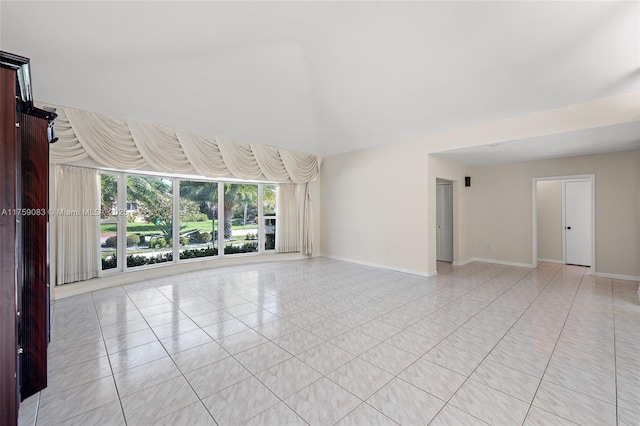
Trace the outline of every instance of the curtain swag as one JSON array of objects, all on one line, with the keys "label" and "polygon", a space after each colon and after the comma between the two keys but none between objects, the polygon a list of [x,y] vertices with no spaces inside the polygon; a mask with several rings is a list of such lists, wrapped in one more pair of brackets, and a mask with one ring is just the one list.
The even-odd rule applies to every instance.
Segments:
[{"label": "curtain swag", "polygon": [[274,182],[302,184],[317,180],[321,161],[318,156],[262,145],[250,144],[218,137],[207,137],[185,130],[181,130],[159,125],[115,118],[87,111],[63,107],[54,106],[58,115],[55,123],[58,142],[50,146],[50,162],[56,164],[71,164],[88,157],[104,166],[120,169],[137,169],[149,167],[158,172],[182,174],[194,174],[215,178],[229,177],[250,180],[266,180]]}]

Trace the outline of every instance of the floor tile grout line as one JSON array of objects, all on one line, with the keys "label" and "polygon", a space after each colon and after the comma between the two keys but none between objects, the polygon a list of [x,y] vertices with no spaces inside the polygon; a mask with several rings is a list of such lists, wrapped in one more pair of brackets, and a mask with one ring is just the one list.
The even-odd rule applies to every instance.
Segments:
[{"label": "floor tile grout line", "polygon": [[[492,302],[486,305],[483,309],[479,311],[444,337],[431,349],[426,353],[404,369],[398,374],[397,379],[404,380],[398,376],[401,374],[421,359],[441,342],[461,328],[462,326],[470,321],[481,312],[488,307],[500,297],[507,292],[521,281],[528,275],[534,271],[531,271],[521,277],[510,286],[501,293],[494,298]],[[459,297],[453,300],[448,304],[441,307],[438,310],[446,307],[478,288],[479,288],[494,279],[510,270],[513,270],[513,267],[510,267],[496,275],[488,279],[482,283],[470,289]],[[446,403],[442,406],[431,420],[430,423],[432,422],[449,403],[457,391],[457,390],[444,402]],[[459,389],[467,382],[473,373],[473,371],[466,377],[465,381],[457,388]],[[459,373],[444,366],[434,363],[434,364],[446,369],[455,373]],[[463,410],[466,414],[467,414],[479,420],[485,422],[481,419],[480,419],[474,415]],[[416,386],[420,389],[432,395],[432,394],[427,391]],[[473,272],[472,274],[466,275],[465,277],[473,276]],[[502,339],[502,338],[493,346],[495,347]],[[488,355],[491,351],[482,359],[484,360]],[[433,396],[441,400],[440,398],[433,394]],[[506,333],[502,336],[506,335]]]},{"label": "floor tile grout line", "polygon": [[613,322],[614,328],[613,337],[614,359],[614,374],[615,396],[615,402],[616,424],[619,425],[619,415],[618,392],[618,369],[617,364],[618,360],[617,353],[617,346],[616,339],[617,333],[616,320],[617,318],[615,304],[613,279],[609,279],[611,283],[611,301],[613,317]]},{"label": "floor tile grout line", "polygon": [[[457,330],[470,321],[488,307],[496,300],[502,295],[507,292],[528,275],[526,274],[496,297],[492,302],[486,305],[483,309],[479,311],[456,328],[439,340],[437,344],[432,347],[431,349],[421,356],[419,356],[419,360],[423,357],[428,353],[440,343],[457,331]],[[446,305],[444,305],[432,313],[434,313],[441,309],[445,308],[463,297],[470,292],[478,288],[510,269],[506,269],[506,270],[471,289],[468,292],[453,300]],[[417,323],[425,319],[430,315],[426,315],[428,316],[410,325],[403,330],[407,330]],[[417,360],[398,373],[400,374],[417,362]]]},{"label": "floor tile grout line", "polygon": [[[528,415],[531,409],[534,405],[533,404],[538,393],[543,380],[556,348],[559,341],[562,335],[562,332],[571,313],[572,308],[586,274],[586,269],[584,269],[581,277],[580,282],[577,286],[574,293],[571,304],[568,310],[563,323],[563,326],[551,352],[551,354],[543,372],[538,385],[534,394],[525,419]],[[569,421],[572,421],[562,416],[555,413],[550,413],[552,414]],[[535,407],[542,410],[548,412],[541,407]]]},{"label": "floor tile grout line", "polygon": [[[217,425],[218,423],[215,419],[215,418],[208,408],[204,405],[203,398],[200,397],[195,390],[190,382],[185,375],[185,374],[177,365],[174,360],[172,355],[185,351],[179,351],[173,354],[169,354],[165,347],[161,344],[168,356],[171,360],[176,368],[180,373],[180,377],[181,375],[182,376],[189,386],[189,387],[193,392],[196,396],[198,400],[203,406],[206,409],[210,416]],[[215,342],[227,353],[229,358],[230,357],[235,358],[228,350],[218,343],[218,341],[211,336],[205,331],[204,332],[203,327],[202,327],[197,324],[199,330],[201,330],[211,338],[213,342]],[[192,322],[193,320],[190,315],[186,314],[178,305],[176,305],[174,301],[170,299],[168,299],[171,303],[175,305],[177,309],[184,313]],[[218,391],[214,392],[214,394],[221,391],[226,389],[238,383],[240,382],[238,382],[236,383],[235,383],[218,390]],[[156,333],[151,326],[147,323],[151,330],[156,336],[158,342],[162,341],[158,337]],[[180,410],[181,409],[186,408],[184,407],[183,407],[171,413],[169,413],[165,416],[163,416],[163,418],[169,416],[175,412]],[[222,310],[230,315],[234,318],[236,319],[238,318],[234,316],[225,310],[225,308],[223,308],[219,310]],[[193,349],[200,346],[201,346],[207,343],[202,344],[194,346],[185,350]],[[220,306],[215,303],[207,299],[208,300],[213,304],[220,308]],[[222,360],[220,360],[204,365],[210,365]],[[252,373],[243,366],[250,374]],[[145,316],[143,314],[143,318],[147,321]],[[178,333],[177,335],[182,334],[184,333]],[[204,398],[206,398],[212,395],[209,395]],[[164,381],[160,383],[164,383],[167,381]],[[157,290],[157,287],[153,287],[156,288]],[[238,333],[233,333],[236,334]],[[229,336],[224,336],[227,337]]]},{"label": "floor tile grout line", "polygon": [[[579,390],[568,388],[562,384],[556,383],[549,381],[553,384],[570,390],[577,393],[585,396],[605,403],[611,405],[615,405],[610,402],[606,400],[583,392]],[[615,333],[615,326],[614,328],[614,336],[613,340],[614,354],[614,380],[616,384],[616,413],[617,411],[617,383],[616,364]],[[595,372],[591,370],[584,369],[580,367],[574,365],[568,364],[572,367],[579,370],[587,372],[590,374],[601,377],[605,377],[605,375],[599,372]]]},{"label": "floor tile grout line", "polygon": [[348,412],[342,417],[333,423],[333,425],[336,425],[354,412],[359,408],[364,405],[365,405],[371,408],[387,418],[388,419],[394,423],[399,425],[399,423],[394,420],[390,417],[365,401],[361,401],[358,405]]},{"label": "floor tile grout line", "polygon": [[[436,310],[432,312],[436,312],[441,309],[445,308],[463,297],[470,292],[478,288],[497,277],[501,275],[507,271],[512,268],[508,268],[503,271],[489,278],[485,281],[472,288],[468,291],[457,298],[452,300],[448,303],[447,304],[440,307]],[[381,389],[385,386],[392,381],[396,379],[401,380],[408,384],[412,386],[415,386],[399,377],[401,374],[421,359],[427,354],[430,350],[421,356],[418,356],[418,359],[410,364],[402,370],[397,374],[395,374],[393,378],[380,388]],[[466,321],[455,329],[451,331],[448,335],[439,340],[433,347],[434,348],[441,342],[445,340],[448,336],[452,334],[463,325],[472,319],[474,317],[471,317]],[[423,320],[427,318],[429,316],[427,315],[421,319],[409,325],[399,332],[395,334],[397,334],[401,333],[403,331],[407,331],[407,330],[418,322]],[[469,277],[476,273],[480,270],[487,269],[485,268],[480,268],[480,269],[476,271],[466,275],[460,278],[458,281],[462,280],[464,278]],[[444,401],[445,403],[435,415],[431,420],[431,422],[448,403],[448,401]],[[416,385],[417,388],[442,401],[440,398],[417,386]],[[405,306],[412,302],[408,302],[408,303],[400,306],[395,309],[399,309],[403,306]],[[440,289],[436,289],[432,292],[431,292],[427,294],[431,294],[436,292]],[[450,283],[454,283],[457,281],[455,280],[454,280]],[[510,287],[509,288],[513,287],[517,282]],[[362,401],[366,404],[366,400]],[[506,289],[505,292],[507,291],[510,289]],[[360,356],[361,355],[356,356],[359,358]],[[380,343],[380,344],[385,342],[384,341]],[[370,397],[366,399],[369,400]],[[496,298],[500,296],[498,294],[498,296]],[[478,313],[481,312],[480,310]],[[401,349],[403,348],[398,348]]]},{"label": "floor tile grout line", "polygon": [[[156,337],[157,341],[162,345],[163,349],[167,354],[176,368],[178,372],[179,370],[180,375],[175,377],[183,377],[183,378],[187,383],[189,387],[194,394],[198,400],[198,402],[202,404],[204,408],[205,408],[212,419],[217,425],[218,423],[215,419],[215,418],[208,408],[204,405],[203,398],[200,397],[195,390],[190,382],[185,375],[185,374],[178,366],[172,356],[183,351],[179,351],[173,354],[169,354],[166,348],[161,342],[161,340],[148,322],[146,317],[145,316],[141,314],[143,318],[149,327],[149,329],[153,332]],[[171,303],[176,306],[176,308],[182,312],[192,321],[194,320],[187,314],[177,305],[175,303],[173,300],[167,298],[170,302]],[[198,325],[198,329],[201,330],[215,342],[219,345],[219,344],[216,339],[215,339],[203,330],[203,327],[202,327],[197,324],[195,325]],[[233,355],[229,352],[222,346],[220,345],[221,348],[227,353],[229,357],[233,357]],[[183,407],[179,409],[167,414],[167,415],[162,417],[162,418],[167,417],[179,410],[187,407]],[[218,391],[214,392],[214,394],[218,392],[228,388],[238,383],[234,383],[234,384],[228,386],[218,390]],[[185,349],[185,351],[187,350],[195,348],[203,345],[206,344],[205,342],[204,344],[198,345],[195,346],[187,349]],[[218,360],[206,365],[210,365],[222,360]],[[159,383],[160,384],[164,383],[174,378],[172,378]],[[209,302],[219,307],[215,302]],[[229,313],[223,308],[224,312],[225,312]],[[157,290],[157,286],[153,287]],[[234,319],[236,317],[232,315]],[[179,334],[177,335],[182,334],[184,333],[178,333]],[[144,365],[149,363],[144,363],[146,364],[141,364]],[[242,367],[246,369],[244,366]],[[206,396],[209,397],[210,395]]]},{"label": "floor tile grout line", "polygon": [[[271,408],[281,402],[285,403],[283,399],[282,399],[263,383],[260,379],[256,377],[254,373],[250,370],[235,357],[237,354],[253,349],[261,344],[247,349],[234,354],[231,353],[218,342],[218,339],[216,339],[211,336],[205,331],[206,334],[215,342],[233,359],[246,370],[249,374],[266,388],[270,392],[277,398],[279,402],[268,407],[264,410],[256,414],[250,418],[245,420],[244,423],[259,415],[263,412]],[[204,404],[203,399],[211,396],[215,394],[238,384],[247,379],[243,379],[238,382],[229,385],[223,388],[219,389],[215,392],[203,398],[202,398],[196,393],[191,384],[182,371],[178,368],[181,373],[191,388],[198,398],[199,402],[201,402],[213,420],[218,424],[218,422],[208,408]],[[275,342],[265,336],[261,334],[251,326],[238,319],[238,317],[226,311],[226,308],[221,309],[230,315],[235,319],[241,322],[246,325],[249,329],[254,331],[259,334],[269,342],[275,344],[279,347]],[[232,336],[239,333],[233,333],[227,336],[223,336],[222,338]],[[206,365],[209,365],[222,360],[218,360]],[[295,356],[287,351],[292,357],[296,357]],[[274,365],[279,365],[286,360]],[[203,327],[198,327],[203,331]],[[188,315],[187,313],[187,317],[192,318]],[[283,347],[282,349],[286,351]]]},{"label": "floor tile grout line", "polygon": [[[180,374],[185,380],[193,392],[197,396],[194,389],[192,388],[191,384],[186,378],[175,362],[172,356],[168,352],[165,346],[161,342],[161,340],[148,322],[147,317],[143,315],[140,311],[138,306],[130,297],[129,293],[123,288],[127,297],[136,307],[136,309],[149,328],[156,338],[156,341],[159,342],[165,352]],[[113,368],[111,364],[111,359],[108,357],[110,365],[112,371],[112,375],[116,389],[118,393],[118,397],[121,407],[123,413],[123,417],[125,421],[125,426],[127,423],[126,415],[124,413],[124,408],[122,404],[122,399],[120,396],[116,380],[115,379],[115,373],[113,372]],[[168,379],[156,384],[157,385],[161,384],[173,379],[173,378]],[[139,365],[141,366],[146,365],[155,361],[150,361]],[[174,413],[172,412],[163,417],[169,416]],[[167,298],[173,305],[175,303]],[[143,345],[134,346],[134,347],[143,346]],[[131,349],[130,347],[125,350]],[[158,289],[154,286],[153,288]],[[144,391],[145,389],[139,390]],[[126,369],[125,371],[131,369]],[[179,377],[178,375],[174,377]],[[135,391],[132,395],[136,393]],[[179,409],[185,408],[183,407]],[[174,411],[178,411],[180,409]]]},{"label": "floor tile grout line", "polygon": [[[361,401],[361,403],[353,409],[355,410],[355,409],[363,404],[365,404],[370,405],[366,403],[366,400],[361,399],[361,398],[356,395],[355,395],[350,391],[339,384],[335,382],[328,377],[328,374],[325,375],[322,375],[324,376],[320,378],[294,393],[294,394],[301,391],[301,390],[312,385],[323,378],[326,378],[347,392],[351,394],[355,397]],[[398,375],[395,375],[395,376],[382,386],[383,387],[387,385],[389,383],[396,378],[398,378]],[[358,357],[360,356],[359,355],[356,355],[354,359],[357,358],[362,359]],[[333,369],[329,374],[334,371],[337,369]],[[281,401],[284,403],[288,406],[284,400]],[[453,300],[449,303],[454,303],[452,302],[458,299],[456,299],[454,300]],[[342,418],[346,417],[349,413],[348,413]],[[341,420],[342,419],[338,419],[336,423]],[[290,408],[295,412],[292,407],[288,407]],[[387,417],[389,417],[385,415],[387,414],[381,413]],[[410,324],[409,326],[405,328],[405,329],[411,326]],[[350,329],[355,330],[355,328],[352,328]],[[470,274],[466,276],[473,275],[471,274]],[[295,357],[297,358],[298,357],[294,355],[294,357]],[[383,341],[382,341],[379,343],[383,343]],[[300,361],[304,362],[305,361],[300,360]],[[394,310],[399,308],[400,307],[394,309]],[[499,275],[501,274],[498,274],[495,276]],[[433,291],[437,291],[437,289]],[[399,307],[403,306],[405,305],[402,305]],[[377,318],[374,318],[371,320],[375,319]],[[322,373],[318,372],[321,374],[324,374]],[[482,285],[481,283],[479,286]],[[473,289],[469,290],[472,291]],[[363,361],[367,362],[366,360]],[[380,410],[375,409],[378,411]],[[483,268],[482,268],[480,269],[485,269]],[[492,276],[491,280],[493,278]],[[378,299],[377,299],[375,300],[380,300]],[[328,340],[325,341],[328,342]],[[307,365],[306,362],[305,365]],[[376,408],[374,407],[373,407],[374,409]],[[382,297],[384,297],[383,295]],[[343,332],[342,334],[344,334]],[[330,338],[329,340],[331,340]],[[313,368],[312,366],[311,368]],[[340,368],[339,366],[338,368]],[[367,399],[369,399],[368,397]],[[446,406],[446,403],[445,404]]]},{"label": "floor tile grout line", "polygon": [[[120,396],[120,391],[116,382],[111,359],[109,355],[106,343],[106,339],[104,337],[103,329],[97,309],[93,290],[91,293],[93,304],[100,328],[100,332],[102,336],[103,342],[105,349],[107,360],[109,363],[109,367],[111,372],[111,376],[114,386],[116,390],[116,394],[118,398],[118,404],[119,404],[125,426],[127,425],[127,420],[122,402],[122,398]],[[130,300],[129,296],[126,291],[122,286],[118,286],[127,294],[127,298]]]},{"label": "floor tile grout line", "polygon": [[[162,344],[161,340],[157,334],[148,322],[147,318],[140,312],[141,315],[147,324],[152,333],[156,336],[157,341],[158,341],[169,358],[177,370],[181,374],[175,377],[182,377],[196,397],[198,402],[203,406],[216,425],[218,424],[213,415],[210,411],[204,404],[202,400],[193,387],[191,383],[187,378],[184,373],[179,367],[176,363],[172,355],[183,351],[179,351],[173,354],[169,353],[164,344]],[[192,404],[180,408],[156,420],[157,421],[161,420],[162,418],[167,417],[178,411],[187,407]],[[180,307],[174,303],[174,301],[167,298],[179,311],[184,313]],[[161,384],[173,379],[173,377],[167,380],[158,384]],[[230,355],[226,349],[221,346],[223,350]],[[186,316],[192,321],[191,317],[185,313]],[[203,345],[197,345],[188,349],[190,349]],[[198,324],[198,329],[204,331]],[[159,291],[155,285],[153,288]],[[207,332],[204,333],[210,337]],[[214,342],[216,340],[212,338]]]},{"label": "floor tile grout line", "polygon": [[[284,404],[306,423],[308,424],[305,419],[291,407],[287,404],[285,400],[296,393],[312,385],[326,376],[311,367],[314,371],[318,372],[322,377],[318,378],[302,388],[296,391],[292,394],[283,399],[278,395],[261,380],[250,370],[240,361],[235,357],[235,355],[251,350],[258,346],[255,346],[234,354],[229,353],[232,358],[241,365],[244,369],[248,371],[251,376],[255,379],[278,399],[278,402],[270,406],[256,414],[250,418],[245,420],[243,424],[258,416],[264,412],[272,408],[280,403]],[[256,330],[253,327],[249,326],[251,330],[253,330],[268,341],[268,343],[272,343],[292,356],[289,358],[273,365],[257,373],[262,372],[281,364],[289,360],[294,358],[306,365],[303,361],[297,358],[297,356],[287,350],[276,343],[271,339],[261,334]],[[230,387],[238,383],[236,383],[218,391],[213,393],[214,394]],[[294,332],[287,333],[284,335],[291,334]],[[284,336],[278,336],[278,338],[283,337]],[[257,345],[259,346],[263,344]]]},{"label": "floor tile grout line", "polygon": [[[296,391],[291,395],[290,395],[283,399],[281,398],[277,395],[270,389],[258,378],[250,371],[247,369],[252,376],[268,389],[283,403],[288,407],[301,418],[307,423],[305,419],[300,416],[300,414],[296,412],[293,408],[287,404],[285,400],[299,392],[311,386],[324,378],[325,378],[341,388],[359,400],[360,400],[360,402],[354,409],[355,411],[355,409],[363,404],[366,404],[365,400],[361,399],[361,398],[339,384],[330,379],[328,376],[331,372],[335,371],[335,369],[328,373],[329,374],[325,374],[317,370],[313,367],[307,364],[302,360],[298,358],[298,355],[296,355],[288,351],[287,350],[287,349],[282,347],[275,342],[271,339],[267,338],[269,342],[270,342],[274,344],[291,355],[293,359],[294,358],[301,362],[321,375],[322,376],[313,381],[302,388]],[[330,339],[328,339],[328,340],[314,334],[315,335],[314,336],[318,337],[323,340],[323,342],[313,346],[313,347],[306,349],[310,350],[324,343],[328,343]],[[284,360],[279,363],[275,364],[275,365],[268,368],[266,369],[272,368],[283,363],[287,361],[288,360]],[[278,338],[283,337],[289,334],[291,334],[297,331],[298,330],[293,331],[285,334],[281,336],[278,336]],[[312,332],[303,327],[300,327],[300,330],[304,330],[312,334],[313,334]],[[349,332],[351,330],[355,330],[355,328],[349,327],[350,328]],[[240,361],[236,359],[236,361],[240,363],[242,365]],[[263,412],[256,414],[256,416],[261,414]],[[359,357],[358,356],[354,356],[354,359]],[[345,331],[345,332],[340,334],[342,334],[348,332],[349,331]],[[307,327],[311,325],[314,325],[310,323]],[[330,319],[327,317],[325,317],[325,319]],[[389,380],[389,383],[392,379],[393,381],[393,378]],[[336,420],[340,422],[341,419]],[[282,318],[286,320],[286,317]],[[302,352],[302,353],[306,352],[306,350]],[[250,349],[246,349],[248,350],[252,349],[251,347]],[[235,360],[235,356],[231,355],[233,356]],[[388,382],[384,384],[386,385]],[[297,327],[297,324],[293,324],[296,325]],[[384,415],[387,417],[389,416]],[[268,409],[272,407],[267,408]],[[349,310],[345,311],[346,312]],[[267,336],[262,336],[265,337]],[[333,336],[336,337],[338,336]],[[265,371],[267,370],[262,370]],[[348,412],[347,415],[349,414]]]},{"label": "floor tile grout line", "polygon": [[[549,279],[543,288],[541,288],[537,295],[530,303],[527,307],[514,323],[505,333],[503,337],[511,331],[517,322],[528,310],[535,301],[546,289],[550,283],[552,283],[556,275],[561,271],[562,271],[562,268],[558,268],[558,269],[554,275]],[[488,356],[491,352],[490,350],[489,352],[478,365],[469,375],[465,381],[458,389],[460,389],[467,381],[471,379],[472,381],[471,377],[475,371],[476,371],[479,366]],[[484,385],[493,389],[506,395],[510,396],[512,396],[500,390],[488,385]],[[532,402],[528,404],[529,406],[527,413],[524,418],[526,419],[526,418],[535,398],[535,393],[533,399],[532,397]],[[493,350],[502,340],[502,337],[499,342],[491,349]],[[522,281],[524,278],[523,276],[518,282]],[[515,369],[516,371],[520,371],[521,372],[520,370]],[[542,378],[540,378],[540,383],[542,380]],[[510,368],[512,367],[509,367],[505,366],[505,367]],[[509,289],[504,292],[509,291]],[[568,318],[568,314],[569,310],[567,313]],[[513,285],[517,284],[517,282]],[[577,290],[576,288],[576,292],[577,294]],[[574,296],[575,298],[575,293]],[[566,322],[566,317],[565,320]],[[527,374],[529,373],[524,373]],[[520,398],[515,398],[518,399]]]},{"label": "floor tile grout line", "polygon": [[[100,318],[97,313],[97,309],[95,304],[94,291],[90,291],[89,294],[91,298],[91,302],[94,314],[97,321],[98,326],[100,330],[101,338],[101,342],[105,348],[106,353],[106,346],[104,336],[102,330],[102,326],[100,322]],[[104,355],[109,363],[109,367],[111,372],[111,379],[112,379],[122,414],[124,420],[124,411],[122,407],[121,402],[111,364],[111,362],[108,356],[108,352]],[[74,415],[65,419],[60,420],[65,421],[82,415],[88,412],[98,408],[102,407],[116,401],[111,401],[88,410]],[[71,389],[86,385],[91,382],[86,383],[74,386]],[[37,426],[37,414],[33,424]],[[99,378],[91,381],[100,380],[110,376],[104,376],[106,377]],[[40,400],[40,394],[39,392],[38,403],[38,407]],[[55,309],[53,314],[52,312],[52,319],[55,312]]]},{"label": "floor tile grout line", "polygon": [[[417,360],[413,362],[406,367],[397,374],[390,380],[386,383],[380,389],[385,386],[392,381],[396,379],[397,379],[401,380],[410,385],[422,390],[423,391],[442,401],[444,401],[442,399],[435,395],[434,395],[423,389],[406,381],[400,377],[399,376],[413,365],[416,363],[426,355],[426,353],[429,353],[431,349],[421,356],[419,356]],[[488,282],[505,273],[513,268],[510,267],[505,269],[501,272],[489,278],[471,289],[457,298],[452,300],[447,304],[442,306],[443,307],[438,308],[438,310],[442,309],[450,305],[456,301],[462,298],[467,294],[472,291],[480,287]],[[457,330],[472,319],[481,312],[492,303],[488,303],[481,311],[479,311],[462,324],[455,329],[451,331],[448,335],[444,337],[435,345],[432,347],[434,348]],[[522,281],[529,273],[524,275],[519,279],[513,283],[510,287],[506,289],[501,293],[494,298],[494,301],[498,299],[501,295],[505,293],[515,286],[518,282]],[[445,401],[444,400],[445,404],[438,411],[434,417],[435,418],[445,406],[449,403],[450,397],[449,400]],[[411,324],[403,329],[403,331],[407,330],[409,328],[416,323],[414,322],[415,323]],[[475,272],[464,276],[467,277],[472,276]],[[442,367],[450,371],[454,371],[446,367]],[[360,358],[360,354],[355,357]],[[476,417],[469,413],[466,413],[474,417]],[[362,401],[366,404],[366,400]],[[417,321],[416,322],[422,321],[422,319]],[[484,269],[486,268],[480,268],[480,270]],[[460,387],[464,385],[464,381],[463,383]],[[467,380],[470,376],[470,374],[467,378]],[[366,362],[368,361],[364,360],[362,360]],[[366,399],[369,400],[370,397]],[[436,289],[434,292],[437,291]],[[436,311],[433,312],[437,312],[437,309]],[[384,343],[384,340],[383,342],[380,343]],[[456,281],[451,281],[454,282]],[[423,318],[424,319],[427,317]]]},{"label": "floor tile grout line", "polygon": [[[437,417],[444,407],[448,405],[459,389],[463,387],[465,383],[469,380],[473,374],[482,363],[489,355],[494,348],[501,342],[504,337],[513,327],[513,324],[503,335],[503,336],[491,349],[483,358],[469,375],[468,374],[464,381],[445,403],[445,404],[438,412],[434,418]],[[491,303],[487,305],[487,307],[491,305],[496,300],[520,282],[525,279],[526,276],[533,273],[532,271],[523,276],[518,280],[511,286],[495,298]],[[539,292],[536,298],[540,295],[557,274],[560,269],[556,272]],[[535,300],[534,298],[529,305],[516,320],[514,323],[515,325],[520,318],[521,318]],[[482,311],[481,310],[455,330],[457,330],[458,329],[472,319]],[[455,407],[462,411],[476,418],[478,418],[472,414],[457,407]],[[447,337],[455,332],[454,329]],[[496,389],[494,389],[502,393],[505,393],[497,389]],[[441,366],[441,367],[449,369],[447,367]],[[485,421],[480,419],[478,420]],[[506,269],[508,270],[512,268]],[[485,307],[483,310],[487,308]],[[525,417],[526,420],[526,414]],[[442,341],[445,339],[441,340]]]}]

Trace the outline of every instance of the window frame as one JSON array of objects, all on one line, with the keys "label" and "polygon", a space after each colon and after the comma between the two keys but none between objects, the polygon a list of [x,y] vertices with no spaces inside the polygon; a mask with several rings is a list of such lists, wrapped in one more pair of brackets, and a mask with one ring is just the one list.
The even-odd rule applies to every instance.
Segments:
[{"label": "window frame", "polygon": [[[172,207],[173,227],[172,262],[167,262],[127,267],[127,214],[120,214],[125,211],[119,208],[115,219],[100,219],[98,227],[98,233],[102,224],[113,223],[117,224],[117,245],[116,249],[117,267],[99,271],[99,277],[118,274],[183,263],[218,260],[231,257],[256,256],[267,254],[277,254],[276,250],[266,250],[264,246],[266,241],[265,230],[264,201],[264,185],[275,185],[277,190],[278,182],[238,180],[231,180],[213,179],[199,176],[177,175],[170,174],[120,171],[105,169],[100,169],[100,174],[109,174],[117,177],[117,206],[127,206],[127,177],[132,176],[139,176],[152,177],[171,180],[172,188]],[[180,181],[217,182],[218,188],[217,204],[218,238],[217,243],[218,251],[217,255],[190,259],[180,259]],[[246,184],[257,185],[258,189],[257,211],[258,219],[258,248],[257,252],[229,254],[224,253],[225,242],[223,229],[224,223],[224,184]],[[102,253],[99,249],[100,264],[102,264]],[[278,224],[277,209],[274,216]]]}]

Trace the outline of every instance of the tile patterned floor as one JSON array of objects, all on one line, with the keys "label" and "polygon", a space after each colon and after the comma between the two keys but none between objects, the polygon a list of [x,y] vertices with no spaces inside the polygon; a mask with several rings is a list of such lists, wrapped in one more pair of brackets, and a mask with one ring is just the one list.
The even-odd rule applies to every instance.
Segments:
[{"label": "tile patterned floor", "polygon": [[572,425],[640,425],[640,313],[635,282],[595,278],[583,267],[542,264],[536,270],[478,263],[457,267],[440,263],[438,276],[428,278],[321,258],[307,260],[212,269],[150,280],[56,301],[52,309],[52,340],[49,350],[49,387],[22,403],[19,425],[295,425]]}]

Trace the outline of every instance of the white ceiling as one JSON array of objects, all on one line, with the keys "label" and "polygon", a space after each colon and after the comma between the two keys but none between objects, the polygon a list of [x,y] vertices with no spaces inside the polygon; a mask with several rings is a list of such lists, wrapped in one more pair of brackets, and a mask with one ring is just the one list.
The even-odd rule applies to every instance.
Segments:
[{"label": "white ceiling", "polygon": [[525,139],[472,147],[447,151],[433,154],[457,162],[474,166],[487,166],[564,157],[606,153],[623,151],[640,150],[640,122],[632,122],[623,124],[600,127],[571,132],[560,133]]},{"label": "white ceiling", "polygon": [[[327,155],[418,138],[481,123],[640,90],[640,2],[187,2],[183,1],[101,2],[16,2],[0,1],[0,49],[31,57],[35,98],[40,101],[89,110],[119,117],[150,122],[253,142]],[[629,147],[640,138],[637,127],[615,126],[595,134],[576,132],[530,141],[540,147],[551,147],[563,155],[595,138],[601,148],[609,140],[620,140]]]}]

